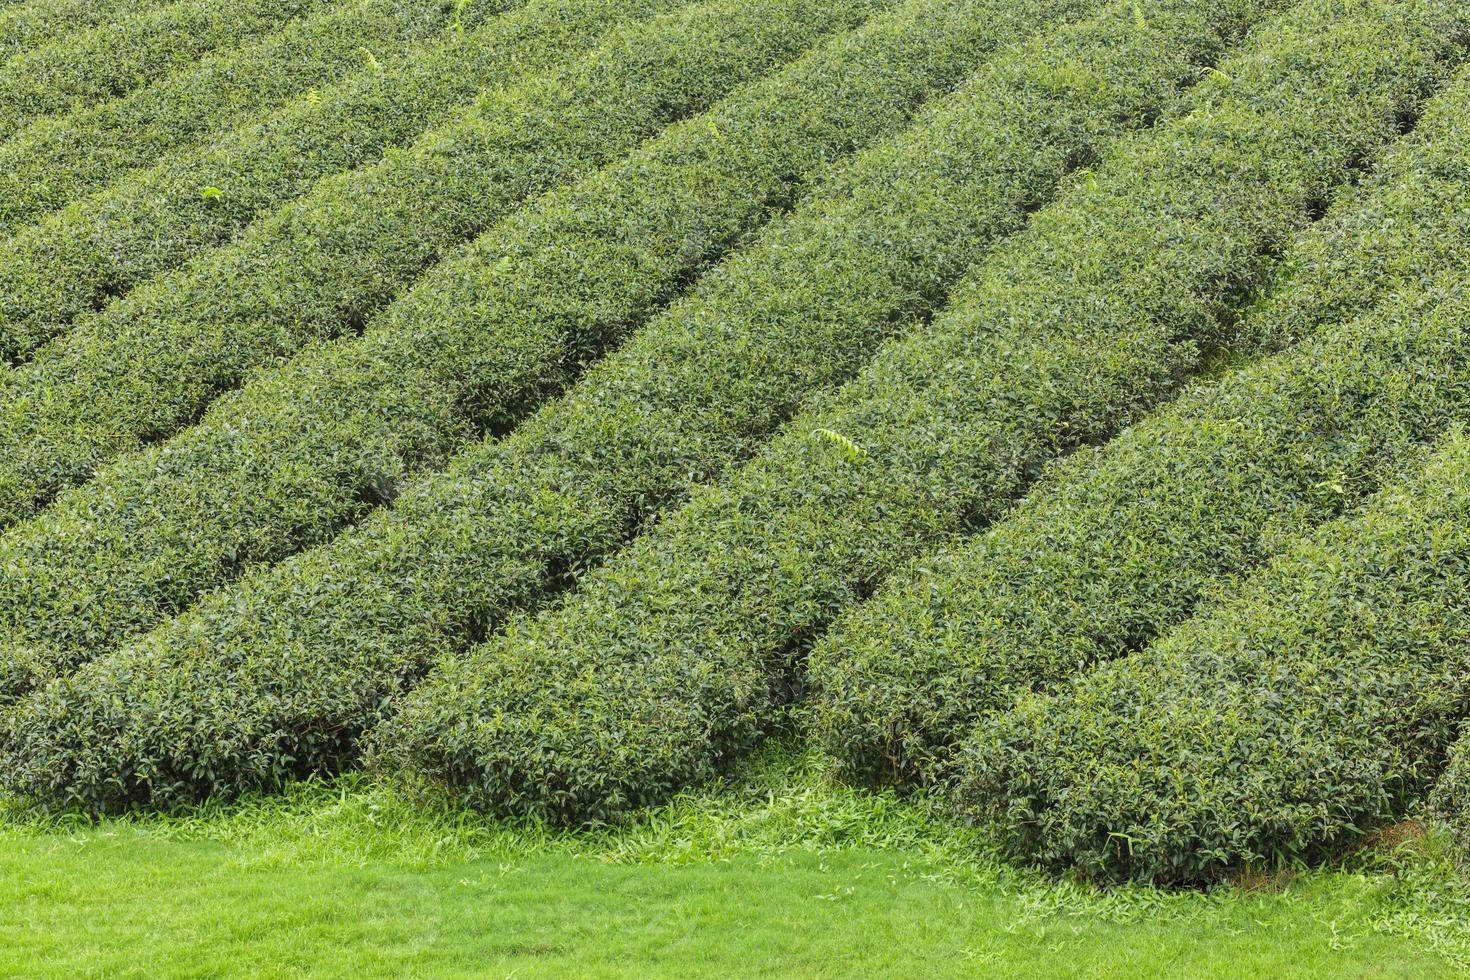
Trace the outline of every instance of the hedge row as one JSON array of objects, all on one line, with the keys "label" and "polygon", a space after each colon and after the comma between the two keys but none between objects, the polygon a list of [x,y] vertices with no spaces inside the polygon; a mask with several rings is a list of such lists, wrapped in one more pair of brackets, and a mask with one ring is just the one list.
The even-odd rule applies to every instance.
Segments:
[{"label": "hedge row", "polygon": [[[956,751],[957,799],[981,819],[995,819],[1006,845],[1017,854],[1051,868],[1074,867],[1091,878],[1178,883],[1209,881],[1239,867],[1290,867],[1325,856],[1379,823],[1400,817],[1438,772],[1470,701],[1470,440],[1453,434],[1422,474],[1376,497],[1364,511],[1324,526],[1238,585],[1234,596],[1183,624],[1146,651],[1102,667],[1052,696],[1028,695]],[[1470,305],[1451,282],[1436,317],[1467,319]]]},{"label": "hedge row", "polygon": [[1448,765],[1438,780],[1429,801],[1431,816],[1448,829],[1461,859],[1470,859],[1470,727],[1462,727],[1460,739],[1450,751]]},{"label": "hedge row", "polygon": [[[24,781],[33,792],[107,808],[136,802],[165,805],[209,793],[232,793],[304,771],[334,768],[352,758],[356,739],[441,650],[460,649],[513,608],[533,603],[561,581],[557,567],[590,560],[618,545],[628,529],[744,458],[814,390],[851,375],[883,337],[929,315],[957,276],[996,238],[1023,224],[1026,211],[1051,193],[1067,168],[1095,159],[1103,143],[1178,103],[1177,89],[1268,4],[1222,0],[1155,3],[1147,29],[1136,27],[1130,4],[1115,4],[1099,18],[1054,30],[1005,51],[898,138],[863,154],[788,219],[778,222],[591,371],[575,389],[498,443],[491,441],[458,457],[449,472],[411,490],[397,505],[322,548],[246,578],[135,644],[82,670],[29,703],[49,741],[27,741]],[[973,4],[957,22],[932,16],[922,32],[909,19],[892,18],[886,32],[930,50],[929,32],[974,51],[977,38],[957,36],[956,24],[997,32],[1001,22]],[[810,111],[831,113],[823,98]]]},{"label": "hedge row", "polygon": [[35,0],[25,3],[13,3],[0,12],[0,62],[51,42],[128,15],[160,6],[163,0]]},{"label": "hedge row", "polygon": [[[179,155],[83,199],[0,244],[0,349],[11,358],[27,355],[45,338],[64,331],[75,318],[199,253],[234,238],[256,217],[308,192],[320,178],[375,162],[387,148],[405,142],[484,90],[513,84],[583,52],[615,21],[667,10],[670,0],[623,0],[593,3],[576,0],[534,0],[529,4],[424,46],[395,66],[364,73],[219,138],[197,153]],[[74,169],[54,159],[21,190],[9,176],[29,170],[22,164],[5,168],[6,146],[0,146],[0,201],[9,192],[47,195],[47,174],[66,186]],[[119,152],[100,141],[96,150],[82,148],[79,167],[90,175],[91,156]],[[221,193],[205,197],[202,188],[216,187]]]},{"label": "hedge row", "polygon": [[[0,148],[0,235],[11,233],[45,213],[107,186],[129,170],[153,165],[166,155],[198,147],[284,102],[356,72],[374,77],[394,68],[424,41],[447,33],[456,7],[443,0],[351,0],[318,11],[253,44],[216,54],[128,96],[37,122]],[[483,0],[465,5],[459,15],[462,30],[521,2],[517,0]],[[0,325],[0,352],[10,359],[31,349],[17,346]],[[198,180],[188,188],[190,198],[201,199],[201,187],[217,185]]]},{"label": "hedge row", "polygon": [[995,40],[996,22],[976,15],[1013,0],[916,0],[663,135],[627,159],[506,220],[469,253],[426,278],[360,339],[315,349],[218,403],[204,422],[168,443],[121,461],[0,542],[0,615],[8,628],[0,663],[35,659],[64,668],[161,620],[254,563],[273,561],[318,542],[397,495],[397,488],[481,430],[500,431],[672,295],[699,266],[755,227],[846,151],[900,128],[924,98],[949,87]]},{"label": "hedge row", "polygon": [[32,120],[127,94],[152,80],[193,64],[207,52],[228,48],[277,29],[291,19],[327,8],[334,0],[236,0],[225,7],[212,0],[181,0],[168,6],[138,12],[25,52],[0,65],[0,139],[7,138]]},{"label": "hedge row", "polygon": [[[1434,100],[1412,136],[1398,143],[1375,175],[1290,251],[1295,277],[1242,325],[1246,336],[1261,339],[1333,327],[1294,352],[1198,388],[1097,450],[1082,449],[1042,480],[1010,517],[973,539],[924,557],[894,574],[878,596],[838,622],[811,655],[816,736],[846,778],[862,782],[906,782],[926,776],[983,715],[1005,707],[1022,690],[1059,683],[1093,663],[1136,649],[1185,616],[1221,576],[1255,566],[1287,541],[1377,487],[1405,447],[1433,438],[1470,408],[1470,339],[1457,324],[1419,319],[1418,303],[1393,301],[1398,293],[1414,295],[1444,267],[1470,267],[1470,72]],[[1349,318],[1384,303],[1360,321]]]},{"label": "hedge row", "polygon": [[[584,58],[509,88],[495,90],[449,122],[369,168],[325,179],[308,194],[252,224],[239,239],[145,285],[40,350],[0,390],[0,524],[11,523],[120,452],[161,438],[198,417],[216,395],[317,340],[355,333],[419,273],[438,262],[527,197],[595,170],[679,117],[703,109],[736,86],[797,56],[825,32],[847,27],[890,0],[783,0],[769,7],[718,0],[615,30]],[[498,231],[473,257],[439,274],[447,284],[494,252]],[[704,243],[690,239],[690,263]]]},{"label": "hedge row", "polygon": [[753,463],[665,519],[615,561],[584,577],[566,605],[535,620],[520,620],[470,654],[440,664],[375,740],[385,767],[439,785],[472,806],[574,823],[608,820],[720,771],[728,759],[749,747],[801,683],[800,659],[813,638],[838,612],[865,597],[883,573],[948,531],[1001,512],[1048,458],[1112,432],[1132,414],[1169,393],[1198,363],[1277,264],[1272,255],[1371,150],[1394,136],[1400,120],[1444,74],[1470,12],[1442,0],[1365,4],[1307,0],[1201,84],[1196,111],[1130,144],[992,259],[934,327],[884,351],[863,375],[830,401],[800,415]]}]

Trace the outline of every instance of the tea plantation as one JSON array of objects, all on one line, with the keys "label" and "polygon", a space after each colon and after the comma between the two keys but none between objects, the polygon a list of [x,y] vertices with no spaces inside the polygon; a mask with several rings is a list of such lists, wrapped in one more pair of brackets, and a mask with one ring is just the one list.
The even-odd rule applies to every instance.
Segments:
[{"label": "tea plantation", "polygon": [[1455,0],[0,0],[0,974],[1451,976],[1470,965],[1470,4]]}]

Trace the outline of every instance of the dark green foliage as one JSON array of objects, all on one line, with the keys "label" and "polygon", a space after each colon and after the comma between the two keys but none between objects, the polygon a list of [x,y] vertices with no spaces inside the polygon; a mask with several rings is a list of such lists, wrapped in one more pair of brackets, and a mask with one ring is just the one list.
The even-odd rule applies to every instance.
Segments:
[{"label": "dark green foliage", "polygon": [[[251,575],[140,641],[42,692],[21,711],[34,712],[15,782],[36,793],[108,808],[138,801],[160,806],[206,793],[229,793],[344,762],[355,750],[355,740],[440,651],[463,647],[512,608],[534,603],[560,584],[562,571],[617,547],[627,530],[744,458],[811,393],[856,372],[878,341],[933,310],[953,281],[995,238],[1023,224],[1025,211],[1053,191],[1067,168],[1093,159],[1116,133],[1178,105],[1180,85],[1270,4],[1179,0],[1155,6],[1148,31],[1138,31],[1127,5],[1006,49],[896,139],[864,153],[628,341],[571,391],[498,443],[492,440],[458,457],[446,474],[407,492],[392,510],[295,561]],[[911,76],[914,56],[935,57],[944,38],[956,57],[1025,30],[1027,17],[1006,0],[1012,19],[977,15],[985,5],[910,5],[771,84],[765,105],[791,107],[793,90],[826,93],[810,117],[834,123],[836,107],[866,92],[849,126],[874,115],[876,92],[895,92],[887,72]],[[724,114],[712,118],[720,131],[767,131]],[[427,386],[406,386],[405,403]],[[548,381],[566,368],[547,363]]]},{"label": "dark green foliage", "polygon": [[0,62],[54,41],[123,17],[163,5],[163,0],[31,0],[23,3],[13,1],[0,12]]},{"label": "dark green foliage", "polygon": [[[238,574],[244,563],[271,560],[323,539],[398,494],[396,489],[478,431],[497,429],[670,297],[703,265],[779,209],[843,152],[899,128],[925,97],[949,85],[974,55],[966,35],[925,0],[910,13],[833,42],[784,72],[734,95],[712,113],[681,124],[622,161],[510,216],[462,255],[430,274],[358,338],[316,348],[218,403],[201,424],[169,442],[124,459],[0,541],[0,612],[9,627],[5,657],[73,664],[188,605],[198,594]],[[692,16],[664,19],[647,29],[629,71],[649,80],[649,99],[670,85],[649,76],[656,57],[674,59],[667,69],[707,72],[711,51],[724,50],[737,63],[756,49],[735,30],[769,38],[792,35],[768,5],[744,20],[732,0]],[[675,54],[700,24],[724,40],[687,59]],[[573,153],[586,143],[572,132]],[[810,19],[799,5],[789,15]]]},{"label": "dark green foliage", "polygon": [[[993,28],[970,0],[923,0],[906,12],[820,50],[788,70],[733,96],[706,116],[683,123],[625,160],[508,218],[460,256],[441,265],[373,323],[362,337],[318,347],[218,402],[200,424],[164,444],[124,458],[0,541],[0,608],[12,646],[35,640],[59,649],[62,663],[85,657],[173,612],[254,562],[271,561],[333,536],[474,435],[502,430],[671,296],[699,268],[771,215],[845,152],[900,128],[927,97],[944,90],[979,59]],[[651,27],[643,50],[654,54],[676,50],[698,24],[721,34],[728,52],[753,50],[730,33],[738,23],[724,5]],[[754,34],[782,33],[769,6],[745,23]],[[640,78],[651,75],[646,61],[629,63]]]},{"label": "dark green foliage", "polygon": [[1430,799],[1430,810],[1433,817],[1447,829],[1459,857],[1470,861],[1470,726],[1462,728],[1462,736],[1449,753],[1449,761],[1446,769],[1437,782]]},{"label": "dark green foliage", "polygon": [[[240,238],[146,284],[42,349],[0,389],[0,523],[13,522],[120,451],[163,437],[197,417],[218,394],[316,341],[356,332],[416,276],[510,211],[521,199],[595,170],[680,116],[703,109],[734,87],[795,57],[826,32],[847,27],[890,0],[786,0],[758,6],[723,0],[617,29],[583,59],[490,94],[404,150],[391,150],[377,165],[321,181],[310,193],[251,225]],[[496,229],[462,261],[448,263],[404,310],[440,297],[439,307],[469,302],[456,279],[515,250]],[[695,267],[717,240],[698,231],[686,234],[683,269]],[[474,318],[477,310],[456,306],[455,318]],[[575,231],[577,214],[568,214],[561,227]],[[526,261],[553,260],[555,248]],[[650,235],[659,218],[647,214]]]},{"label": "dark green foliage", "polygon": [[[512,84],[582,52],[614,22],[667,9],[676,0],[534,0],[529,5],[422,46],[398,66],[359,75],[217,139],[199,152],[172,158],[77,202],[0,244],[0,346],[13,357],[26,354],[90,309],[240,233],[255,217],[310,191],[320,178],[374,162],[382,153],[444,118],[483,89]],[[47,166],[0,169],[0,197],[47,193],[48,174],[63,186],[70,169],[51,157]],[[89,159],[98,152],[95,135],[86,143],[67,142]],[[11,176],[24,173],[32,179],[22,187],[11,188]],[[206,200],[200,188],[217,187],[221,194]],[[0,145],[0,167],[8,148]]]},{"label": "dark green foliage", "polygon": [[293,18],[326,9],[334,0],[234,0],[226,5],[210,0],[182,0],[172,5],[146,9],[27,51],[0,65],[0,140],[35,119],[121,96],[149,81],[190,65],[210,51],[228,48],[276,29]]},{"label": "dark green foliage", "polygon": [[[1470,23],[1463,4],[1425,0],[1384,4],[1312,0],[1256,34],[1248,49],[1200,84],[1195,112],[1128,144],[988,263],[935,324],[883,352],[857,381],[799,416],[749,465],[665,519],[612,562],[583,577],[565,605],[536,619],[517,620],[481,647],[443,662],[376,738],[386,766],[441,786],[469,805],[569,822],[605,821],[721,771],[729,758],[748,749],[800,686],[803,651],[836,614],[864,598],[883,574],[955,529],[999,515],[1049,458],[1104,437],[1174,389],[1230,331],[1236,315],[1277,268],[1276,254],[1329,197],[1449,73]],[[842,435],[862,449],[855,456],[812,436],[818,428]]]},{"label": "dark green foliage", "polygon": [[1243,324],[1243,334],[1257,341],[1320,329],[1324,332],[1290,353],[1197,388],[1096,451],[1079,451],[1041,480],[1012,515],[976,538],[929,555],[895,573],[879,595],[839,622],[811,655],[816,735],[846,777],[867,783],[918,779],[987,713],[1005,707],[1020,691],[1058,683],[1096,662],[1130,652],[1184,617],[1221,576],[1252,567],[1299,534],[1376,488],[1406,448],[1439,435],[1452,420],[1470,415],[1470,338],[1461,319],[1426,315],[1425,289],[1441,270],[1470,268],[1470,72],[1448,90],[1436,98],[1413,135],[1394,146],[1378,172],[1290,251],[1295,277]]},{"label": "dark green foliage", "polygon": [[[48,211],[106,187],[127,170],[157,164],[162,156],[201,146],[283,102],[357,72],[382,80],[426,39],[447,34],[453,9],[448,0],[349,0],[313,13],[252,44],[218,53],[123,98],[37,122],[0,148],[0,234],[13,232]],[[0,328],[0,355],[10,359],[29,352],[49,328],[43,327],[19,339],[12,337],[8,314],[15,301],[7,296]],[[466,6],[460,18],[472,26],[518,4],[521,0],[479,0]],[[207,185],[239,190],[196,168],[188,196],[198,200],[200,188]],[[104,201],[85,202],[83,216],[109,205]],[[277,169],[288,170],[290,158],[278,160]]]},{"label": "dark green foliage", "polygon": [[[1104,666],[1051,696],[1027,695],[1009,712],[984,725],[956,752],[957,798],[980,819],[994,820],[1006,845],[1020,857],[1058,870],[1072,866],[1088,878],[1176,883],[1209,881],[1240,867],[1275,868],[1318,859],[1384,821],[1399,818],[1436,775],[1470,705],[1470,441],[1452,434],[1427,470],[1377,497],[1362,511],[1327,524],[1237,586],[1235,594],[1196,616],[1143,652]],[[1465,320],[1470,304],[1448,289],[1443,314]]]}]

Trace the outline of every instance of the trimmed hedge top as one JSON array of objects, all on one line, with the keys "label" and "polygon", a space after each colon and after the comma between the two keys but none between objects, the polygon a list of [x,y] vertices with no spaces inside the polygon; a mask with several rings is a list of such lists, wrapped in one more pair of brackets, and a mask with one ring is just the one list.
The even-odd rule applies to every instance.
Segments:
[{"label": "trimmed hedge top", "polygon": [[[164,156],[194,149],[290,100],[358,72],[384,81],[423,41],[453,31],[454,7],[440,0],[353,0],[312,12],[259,41],[211,55],[125,97],[38,121],[0,147],[0,235],[15,232],[49,211],[104,188],[131,169],[156,165]],[[460,32],[519,4],[520,0],[479,0],[465,5],[458,18]],[[11,361],[27,354],[56,326],[41,326],[24,344],[11,336],[9,317],[0,321],[0,355]],[[212,178],[197,174],[186,196],[198,200]],[[15,301],[7,298],[3,309],[7,314]],[[206,201],[219,205],[223,195]]]},{"label": "trimmed hedge top", "polygon": [[335,0],[234,0],[226,6],[211,0],[181,0],[168,6],[142,10],[18,54],[0,66],[0,139],[6,139],[32,120],[122,96],[147,82],[188,66],[212,50],[228,48],[277,29],[288,20],[328,8]]},{"label": "trimmed hedge top", "polygon": [[[533,604],[561,584],[560,568],[589,562],[688,490],[740,461],[812,391],[851,375],[880,340],[933,310],[953,281],[996,237],[1024,223],[1026,209],[1053,192],[1066,169],[1090,160],[1122,129],[1141,125],[1178,103],[1180,86],[1197,79],[1196,66],[1244,29],[1256,6],[1184,1],[1154,11],[1150,31],[1138,31],[1129,5],[1008,47],[903,133],[832,174],[788,219],[779,220],[601,363],[564,399],[548,406],[502,442],[489,441],[457,458],[446,474],[408,492],[392,510],[293,562],[249,577],[131,647],[92,665],[29,701],[51,733],[27,744],[31,790],[103,806],[172,801],[270,784],[291,774],[336,766],[355,753],[355,740],[441,650],[464,647],[513,607]],[[806,93],[811,119],[832,126],[835,107],[863,92],[895,96],[888,74],[913,77],[913,58],[973,59],[985,38],[993,43],[1055,7],[1021,8],[1006,0],[1003,17],[976,16],[976,8],[915,4],[834,45],[819,75],[797,71],[768,96],[791,121],[787,85]],[[875,103],[865,98],[848,117],[851,127],[870,125]]]},{"label": "trimmed hedge top", "polygon": [[13,0],[0,13],[0,62],[65,37],[162,4],[163,0],[28,0],[24,2]]},{"label": "trimmed hedge top", "polygon": [[[0,243],[0,343],[12,358],[24,358],[46,339],[65,332],[72,321],[151,278],[239,235],[257,217],[311,191],[322,178],[371,164],[390,148],[407,142],[431,125],[440,125],[484,89],[515,84],[580,55],[616,22],[665,11],[677,0],[534,0],[471,29],[453,31],[417,46],[397,64],[353,75],[331,88],[300,98],[265,118],[233,130],[195,152],[177,154],[80,199]],[[0,200],[18,201],[28,194],[67,200],[81,193],[73,184],[78,169],[92,182],[97,155],[133,154],[126,127],[112,130],[121,145],[93,132],[85,142],[58,133],[56,152],[18,150],[19,141],[0,146]],[[127,99],[98,111],[127,107]]]},{"label": "trimmed hedge top", "polygon": [[0,524],[18,520],[119,452],[157,441],[196,419],[216,396],[317,341],[357,333],[408,284],[527,198],[602,167],[680,116],[703,110],[742,82],[761,76],[796,57],[820,36],[852,25],[891,0],[782,0],[762,5],[700,4],[613,31],[587,56],[511,87],[493,90],[448,122],[367,168],[323,180],[309,193],[252,224],[239,239],[139,288],[101,313],[78,322],[0,385]]},{"label": "trimmed hedge top", "polygon": [[1414,297],[1443,270],[1470,264],[1470,70],[1434,100],[1414,133],[1394,146],[1378,170],[1290,249],[1291,279],[1243,322],[1244,350],[1321,329],[1325,332],[1289,354],[1199,387],[1100,448],[1078,451],[1042,479],[1010,517],[977,537],[923,557],[896,572],[876,597],[839,622],[811,655],[816,735],[845,777],[865,783],[920,779],[984,714],[1005,707],[1020,691],[1052,685],[1095,663],[1136,649],[1188,614],[1221,576],[1250,568],[1308,527],[1330,518],[1378,485],[1406,448],[1432,438],[1470,409],[1470,370],[1464,333],[1454,321],[1424,317]]},{"label": "trimmed hedge top", "polygon": [[[256,562],[277,559],[322,540],[396,496],[409,479],[487,423],[537,397],[544,376],[574,369],[672,297],[700,268],[776,212],[844,150],[901,125],[924,94],[942,86],[945,50],[905,40],[907,88],[868,61],[815,53],[773,79],[729,97],[713,114],[683,123],[623,160],[518,211],[413,288],[361,337],[319,347],[221,400],[201,423],[172,441],[125,459],[0,540],[0,598],[0,614],[10,626],[0,660],[42,658],[62,670],[157,622]],[[610,113],[640,124],[680,79],[700,91],[760,56],[760,43],[784,45],[797,29],[774,18],[775,9],[723,0],[690,16],[652,22],[623,69],[637,78],[617,87],[621,108],[603,107],[602,124],[610,139],[620,138]],[[792,112],[789,95],[825,81],[839,91]],[[555,148],[578,158],[592,142],[570,130]],[[707,145],[715,132],[744,132],[748,138]],[[725,72],[712,71],[717,51],[732,63]],[[636,83],[649,103],[639,107],[630,96]],[[814,19],[793,4],[792,21]]]},{"label": "trimmed hedge top", "polygon": [[[1323,526],[1236,587],[1234,595],[1188,621],[1146,651],[1101,667],[1051,696],[1028,695],[1011,711],[982,726],[957,754],[958,800],[979,819],[993,820],[1010,851],[1052,869],[1073,867],[1092,879],[1182,883],[1210,881],[1234,869],[1288,867],[1322,857],[1381,823],[1400,817],[1437,774],[1470,704],[1470,440],[1452,434],[1428,467],[1356,513]],[[1446,301],[1434,315],[1466,320],[1470,307],[1454,281],[1438,290]]]},{"label": "trimmed hedge top", "polygon": [[[1061,97],[1032,47],[1007,56],[901,137],[835,173],[822,191],[646,327],[623,352],[595,369],[574,396],[516,431],[502,449],[491,439],[381,517],[292,564],[254,576],[77,679],[79,697],[126,670],[131,691],[114,709],[157,697],[150,717],[171,717],[167,735],[148,722],[100,747],[148,753],[133,765],[146,798],[238,788],[310,760],[325,765],[444,644],[466,645],[473,630],[551,583],[557,553],[613,547],[630,517],[747,453],[814,385],[852,373],[877,340],[932,304],[986,240],[1022,222],[1025,204],[1054,184],[1072,153],[1082,154],[1113,113],[1141,120],[1190,68],[1177,54],[1107,51],[1110,56],[1155,59],[1160,69],[1133,65],[1117,93],[1075,108],[1075,133],[1047,127],[1061,120],[1035,102]],[[691,120],[522,224],[539,264],[475,263],[485,300],[477,307],[428,295],[425,310],[476,310],[477,321],[441,314],[399,334],[406,352],[464,350],[471,338],[485,338],[482,355],[446,358],[440,389],[464,384],[477,366],[489,381],[505,377],[506,358],[548,383],[578,368],[539,332],[549,303],[567,329],[631,328],[658,282],[687,263],[681,229],[728,239],[721,229],[757,221],[784,181],[813,180],[840,151],[898,128],[926,94],[943,89],[994,44],[1048,9],[994,0],[996,17],[977,16],[993,0],[919,0],[838,40],[702,119]],[[425,360],[400,357],[357,395],[331,380],[354,377],[330,359],[288,399],[268,384],[260,406],[425,412]],[[305,443],[259,450],[261,457],[307,448],[288,475],[313,472],[315,438],[339,439],[338,458],[397,435],[422,439],[421,430],[388,425],[345,429],[311,425],[281,430]],[[178,485],[242,489],[237,500],[259,508],[258,471],[243,466],[232,475],[194,476]],[[253,429],[221,428],[180,466],[217,466],[219,438],[253,439]],[[202,735],[228,712],[228,744]],[[486,385],[477,407],[518,389]],[[567,305],[566,275],[575,276],[582,304]],[[398,408],[387,397],[386,379],[400,375]],[[147,660],[148,681],[119,663]],[[173,524],[194,529],[194,511],[184,509]],[[576,536],[562,536],[569,515],[583,524]],[[183,742],[197,747],[183,764],[174,749]],[[606,263],[586,263],[613,241]],[[196,700],[195,688],[229,691]],[[138,606],[118,603],[119,621]]]},{"label": "trimmed hedge top", "polygon": [[1389,4],[1323,2],[1295,6],[1198,86],[1194,112],[1129,143],[988,262],[933,326],[884,351],[856,381],[797,417],[754,462],[666,518],[615,560],[586,576],[564,606],[534,619],[518,620],[471,653],[444,661],[377,737],[384,765],[442,787],[469,805],[574,824],[610,820],[715,773],[752,744],[801,685],[801,655],[834,615],[866,596],[883,574],[944,534],[1003,511],[1047,459],[1116,430],[1137,412],[1170,393],[1216,344],[1277,266],[1276,253],[1373,150],[1397,135],[1399,121],[1448,75],[1470,17],[1462,4],[1421,0]]}]

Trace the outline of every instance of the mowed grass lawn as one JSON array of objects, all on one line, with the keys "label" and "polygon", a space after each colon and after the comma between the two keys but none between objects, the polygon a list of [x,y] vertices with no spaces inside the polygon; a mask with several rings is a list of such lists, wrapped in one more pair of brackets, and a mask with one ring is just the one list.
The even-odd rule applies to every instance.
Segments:
[{"label": "mowed grass lawn", "polygon": [[804,760],[764,759],[732,787],[690,794],[618,831],[578,836],[504,827],[409,802],[361,781],[305,787],[284,799],[252,801],[179,820],[159,817],[47,827],[15,814],[0,830],[0,974],[24,976],[889,976],[1431,977],[1460,975],[1470,943],[1464,889],[1422,843],[1391,858],[1382,847],[1333,869],[1266,879],[1252,887],[1178,893],[1131,888],[1105,893],[1076,884],[1046,882],[987,860],[964,830],[934,822],[915,805],[830,787]]}]

